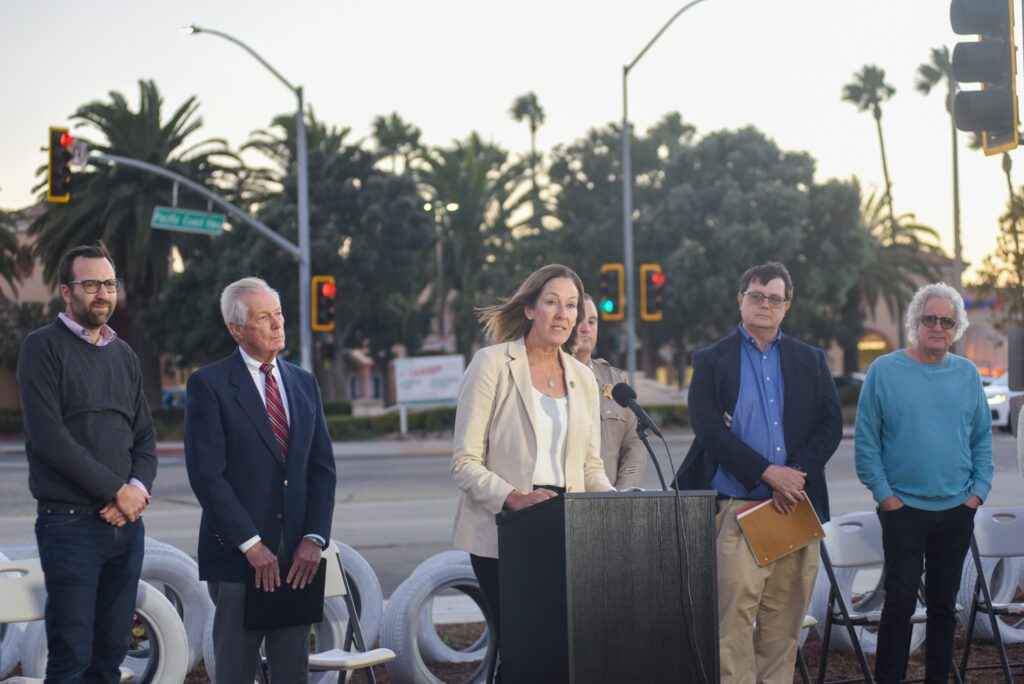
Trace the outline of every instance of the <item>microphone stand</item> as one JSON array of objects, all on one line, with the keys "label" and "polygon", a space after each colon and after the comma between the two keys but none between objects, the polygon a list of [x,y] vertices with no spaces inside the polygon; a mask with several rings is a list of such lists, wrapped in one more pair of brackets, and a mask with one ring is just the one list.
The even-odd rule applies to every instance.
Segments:
[{"label": "microphone stand", "polygon": [[660,465],[655,455],[654,451],[649,442],[646,430],[646,424],[642,421],[638,420],[636,430],[638,435],[645,446],[656,470],[661,485],[662,491],[670,491],[666,484]]}]

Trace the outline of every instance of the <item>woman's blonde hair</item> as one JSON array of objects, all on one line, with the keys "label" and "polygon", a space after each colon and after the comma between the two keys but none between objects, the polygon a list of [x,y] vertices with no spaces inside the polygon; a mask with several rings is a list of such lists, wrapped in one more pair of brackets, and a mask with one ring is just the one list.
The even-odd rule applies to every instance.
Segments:
[{"label": "woman's blonde hair", "polygon": [[[476,313],[487,335],[496,343],[505,342],[525,337],[530,330],[532,323],[525,315],[525,307],[535,307],[546,284],[554,278],[569,278],[578,290],[578,311],[583,305],[585,295],[584,286],[579,276],[569,267],[558,264],[549,264],[535,271],[524,281],[513,296],[495,305],[477,308]],[[578,314],[569,338],[565,346],[570,349],[575,345],[578,327],[582,317]]]}]

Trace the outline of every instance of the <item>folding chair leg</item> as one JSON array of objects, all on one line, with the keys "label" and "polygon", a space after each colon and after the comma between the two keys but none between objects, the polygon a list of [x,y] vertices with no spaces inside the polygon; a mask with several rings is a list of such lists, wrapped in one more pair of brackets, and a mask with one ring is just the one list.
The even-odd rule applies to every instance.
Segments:
[{"label": "folding chair leg", "polygon": [[960,673],[961,677],[966,677],[975,624],[977,617],[977,596],[980,591],[980,582],[976,582],[974,593],[972,595],[972,604],[969,613],[969,618],[966,627],[965,635],[964,652],[961,661]]},{"label": "folding chair leg", "polygon": [[[345,593],[344,600],[349,616],[349,631],[357,649],[364,652],[368,650],[365,642],[363,636],[359,622],[357,608],[353,599],[348,577],[345,572],[340,555],[334,554],[341,570],[341,576],[345,586]],[[369,681],[373,684],[377,684],[372,665],[361,669],[366,670]],[[346,645],[349,639],[346,636]]]},{"label": "folding chair leg", "polygon": [[980,555],[978,551],[976,542],[972,536],[972,553],[975,554],[978,582],[986,604],[994,640],[1007,684],[1012,684],[1013,680],[1009,663],[999,628],[1000,623],[993,609],[993,602],[989,587],[983,576],[983,569],[980,562]]},{"label": "folding chair leg", "polygon": [[802,654],[802,650],[798,642],[797,648],[796,659],[797,667],[803,684],[810,684],[810,678],[806,663]]},{"label": "folding chair leg", "polygon": [[834,597],[831,591],[827,605],[826,616],[822,640],[821,655],[818,670],[817,684],[823,684],[825,680],[830,641],[831,640],[832,618],[833,603]]}]

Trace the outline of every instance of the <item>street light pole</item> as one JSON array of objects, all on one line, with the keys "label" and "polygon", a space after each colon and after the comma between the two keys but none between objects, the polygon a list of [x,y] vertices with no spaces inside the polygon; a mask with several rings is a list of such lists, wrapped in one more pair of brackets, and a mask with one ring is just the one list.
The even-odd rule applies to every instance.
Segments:
[{"label": "street light pole", "polygon": [[220,37],[238,46],[255,59],[296,96],[297,102],[296,125],[297,201],[299,254],[296,258],[299,265],[298,285],[300,344],[300,364],[303,369],[312,372],[312,345],[310,287],[311,275],[309,228],[309,205],[307,139],[304,118],[304,100],[302,87],[294,85],[290,82],[249,46],[231,35],[212,29],[197,26],[193,24],[179,30],[185,34],[205,33]]},{"label": "street light pole", "polygon": [[628,77],[630,72],[653,45],[677,18],[686,11],[704,0],[693,0],[674,14],[631,62],[623,67],[622,84],[623,108],[622,133],[623,140],[622,144],[623,214],[624,258],[624,272],[626,295],[627,370],[630,384],[636,384],[636,336],[634,255],[632,189],[633,179],[631,165],[631,128],[628,116]]}]

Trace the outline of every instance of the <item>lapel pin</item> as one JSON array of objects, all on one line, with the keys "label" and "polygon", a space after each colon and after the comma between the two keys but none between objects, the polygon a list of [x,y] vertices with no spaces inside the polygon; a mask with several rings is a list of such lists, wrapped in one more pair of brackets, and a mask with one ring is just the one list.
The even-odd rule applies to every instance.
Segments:
[{"label": "lapel pin", "polygon": [[575,388],[575,384],[573,380],[570,380],[569,384],[570,388],[574,389]]}]

